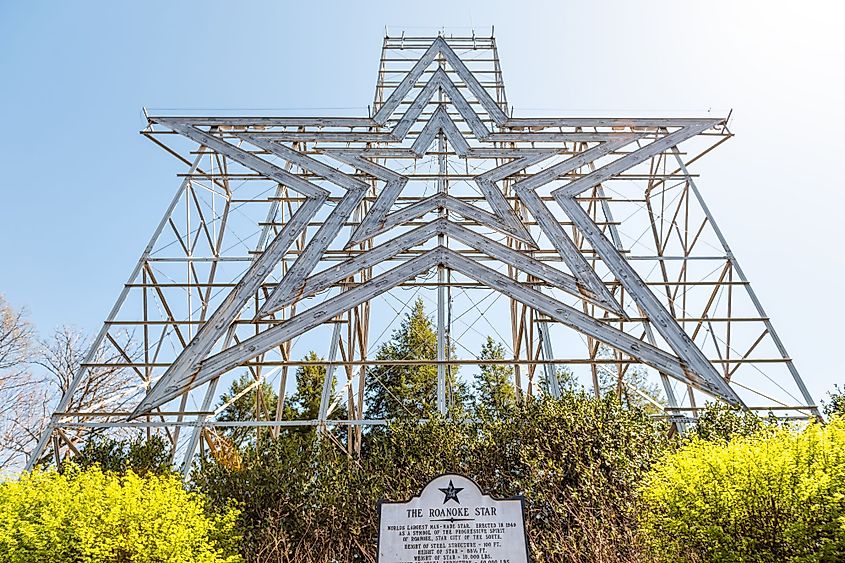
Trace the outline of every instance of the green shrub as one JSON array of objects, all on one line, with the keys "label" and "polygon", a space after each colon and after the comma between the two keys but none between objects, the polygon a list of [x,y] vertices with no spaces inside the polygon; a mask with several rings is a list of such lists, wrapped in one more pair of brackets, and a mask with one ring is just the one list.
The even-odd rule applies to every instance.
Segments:
[{"label": "green shrub", "polygon": [[838,418],[827,426],[812,424],[801,430],[781,428],[746,437],[736,436],[730,441],[709,442],[696,438],[668,456],[652,470],[642,491],[641,528],[656,561],[799,562],[845,561],[845,420]]},{"label": "green shrub", "polygon": [[696,423],[689,436],[711,441],[727,441],[737,437],[746,437],[755,435],[778,426],[777,420],[770,416],[768,419],[762,418],[753,412],[736,408],[722,403],[708,403],[699,413]]},{"label": "green shrub", "polygon": [[123,475],[103,471],[97,466],[83,470],[67,464],[63,473],[53,471],[24,473],[19,480],[0,483],[0,561],[13,563],[46,562],[134,563],[157,562],[191,563],[237,562],[234,526],[237,512],[230,508],[218,515],[207,513],[204,499],[199,494],[186,492],[179,479],[172,475],[152,475],[140,477],[130,470]]},{"label": "green shrub", "polygon": [[829,399],[824,402],[824,412],[827,417],[841,416],[845,416],[845,390],[838,385],[835,385],[833,390],[828,393]]},{"label": "green shrub", "polygon": [[514,408],[503,418],[491,416],[475,421],[450,421],[437,418],[421,424],[414,421],[395,421],[389,429],[375,428],[367,433],[360,459],[351,459],[330,438],[315,442],[312,438],[284,431],[278,440],[245,451],[241,469],[229,469],[207,460],[194,472],[194,485],[220,507],[235,499],[242,511],[239,524],[244,535],[244,555],[251,561],[309,563],[374,561],[377,532],[376,502],[380,499],[404,501],[415,495],[435,475],[446,472],[462,473],[476,480],[483,489],[500,498],[520,494],[526,497],[528,535],[536,562],[586,561],[621,562],[637,561],[638,551],[634,513],[638,481],[663,451],[666,430],[640,411],[624,408],[615,400],[595,400],[582,393],[571,393],[558,400],[543,398]]},{"label": "green shrub", "polygon": [[85,446],[79,454],[73,458],[73,462],[84,470],[97,464],[103,471],[110,472],[124,473],[130,470],[141,477],[149,473],[161,474],[171,472],[173,469],[170,458],[170,442],[159,436],[153,435],[147,439],[140,437],[133,440],[120,440],[109,437],[93,438],[86,442]]}]

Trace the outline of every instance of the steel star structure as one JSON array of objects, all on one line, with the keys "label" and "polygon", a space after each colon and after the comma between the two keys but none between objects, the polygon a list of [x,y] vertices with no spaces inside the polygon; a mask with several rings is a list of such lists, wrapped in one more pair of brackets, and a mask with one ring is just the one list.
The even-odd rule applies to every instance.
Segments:
[{"label": "steel star structure", "polygon": [[[43,434],[32,459],[42,457],[51,441],[56,459],[76,451],[90,428],[155,429],[168,435],[186,472],[199,448],[219,448],[219,427],[240,425],[266,427],[272,434],[289,425],[346,426],[345,449],[359,451],[363,427],[385,422],[367,417],[365,391],[369,369],[381,365],[436,364],[438,410],[447,414],[452,398],[449,373],[468,378],[480,364],[505,364],[513,369],[513,384],[520,395],[562,392],[560,374],[571,373],[591,392],[610,392],[648,403],[683,430],[705,401],[714,400],[792,418],[818,416],[815,404],[702,197],[689,165],[731,137],[725,118],[514,118],[507,101],[494,37],[404,37],[384,38],[375,98],[367,117],[268,117],[149,115],[144,134],[188,166],[180,185],[82,367]],[[418,296],[436,312],[438,360],[378,360],[375,352]],[[326,369],[318,417],[313,420],[285,420],[284,399],[308,350],[316,351]],[[237,397],[220,398],[233,380],[246,372],[255,385],[269,381],[282,397],[274,413],[257,404],[254,421],[221,421],[220,416]],[[489,334],[506,344],[508,358],[479,361],[480,340]],[[104,377],[121,378],[123,394],[80,401]]]}]

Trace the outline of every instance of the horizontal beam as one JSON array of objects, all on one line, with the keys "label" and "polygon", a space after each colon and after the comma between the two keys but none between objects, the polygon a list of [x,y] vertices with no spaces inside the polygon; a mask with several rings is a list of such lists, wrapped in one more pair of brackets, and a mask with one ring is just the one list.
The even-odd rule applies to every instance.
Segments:
[{"label": "horizontal beam", "polygon": [[218,117],[198,116],[165,116],[148,116],[149,123],[158,123],[164,120],[173,123],[178,123],[195,126],[213,126],[250,127],[254,126],[267,127],[366,127],[370,129],[379,125],[369,118],[343,117],[279,117],[257,116]]},{"label": "horizontal beam", "polygon": [[[253,362],[244,362],[240,366],[249,367],[277,367],[284,366],[295,367],[309,365],[366,366],[395,365],[479,365],[483,364],[504,365],[535,365],[558,364],[589,365],[644,364],[641,360],[634,358],[623,359],[579,358],[560,357],[548,359],[516,359],[494,360],[468,359],[453,359],[440,361],[434,360],[345,360],[312,362],[292,360],[264,360]],[[743,358],[738,357],[734,359],[714,358],[707,360],[713,364],[729,365],[736,364],[767,364],[788,363],[793,361],[791,357]],[[164,362],[114,362],[110,363],[100,362],[90,362],[81,364],[85,367],[138,368],[166,368],[171,364]]]},{"label": "horizontal beam", "polygon": [[714,127],[725,123],[725,119],[701,118],[538,118],[529,117],[525,118],[510,118],[501,126],[505,128],[532,127],[622,127],[665,128],[684,127],[697,124],[705,120],[714,121]]}]

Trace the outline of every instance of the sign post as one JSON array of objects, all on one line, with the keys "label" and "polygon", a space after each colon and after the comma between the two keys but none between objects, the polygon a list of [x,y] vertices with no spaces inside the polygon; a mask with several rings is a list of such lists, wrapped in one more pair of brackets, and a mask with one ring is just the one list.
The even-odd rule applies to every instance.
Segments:
[{"label": "sign post", "polygon": [[523,501],[521,497],[500,500],[484,494],[472,479],[459,475],[447,474],[435,478],[415,497],[406,502],[394,502],[380,501],[379,506],[379,530],[378,563],[434,563],[439,562],[462,563],[528,563],[529,559],[523,512]]}]

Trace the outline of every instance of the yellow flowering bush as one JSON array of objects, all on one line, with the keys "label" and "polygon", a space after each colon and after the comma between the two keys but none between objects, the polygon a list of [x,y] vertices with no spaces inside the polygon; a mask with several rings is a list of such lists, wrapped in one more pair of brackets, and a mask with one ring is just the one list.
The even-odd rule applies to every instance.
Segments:
[{"label": "yellow flowering bush", "polygon": [[140,477],[131,471],[121,474],[104,472],[97,466],[82,470],[70,464],[62,473],[54,471],[36,471],[24,474],[17,480],[0,484],[0,561],[13,563],[36,562],[144,563],[148,562],[199,563],[235,563],[241,560],[237,553],[234,529],[237,512],[230,508],[217,515],[208,513],[204,497],[185,490],[177,476],[170,474]]},{"label": "yellow flowering bush", "polygon": [[803,429],[773,429],[745,437],[739,436],[727,441],[707,441],[695,438],[659,463],[650,472],[641,491],[640,527],[655,561],[796,562],[824,562],[845,561],[845,418],[835,418],[828,426],[812,424]]}]

